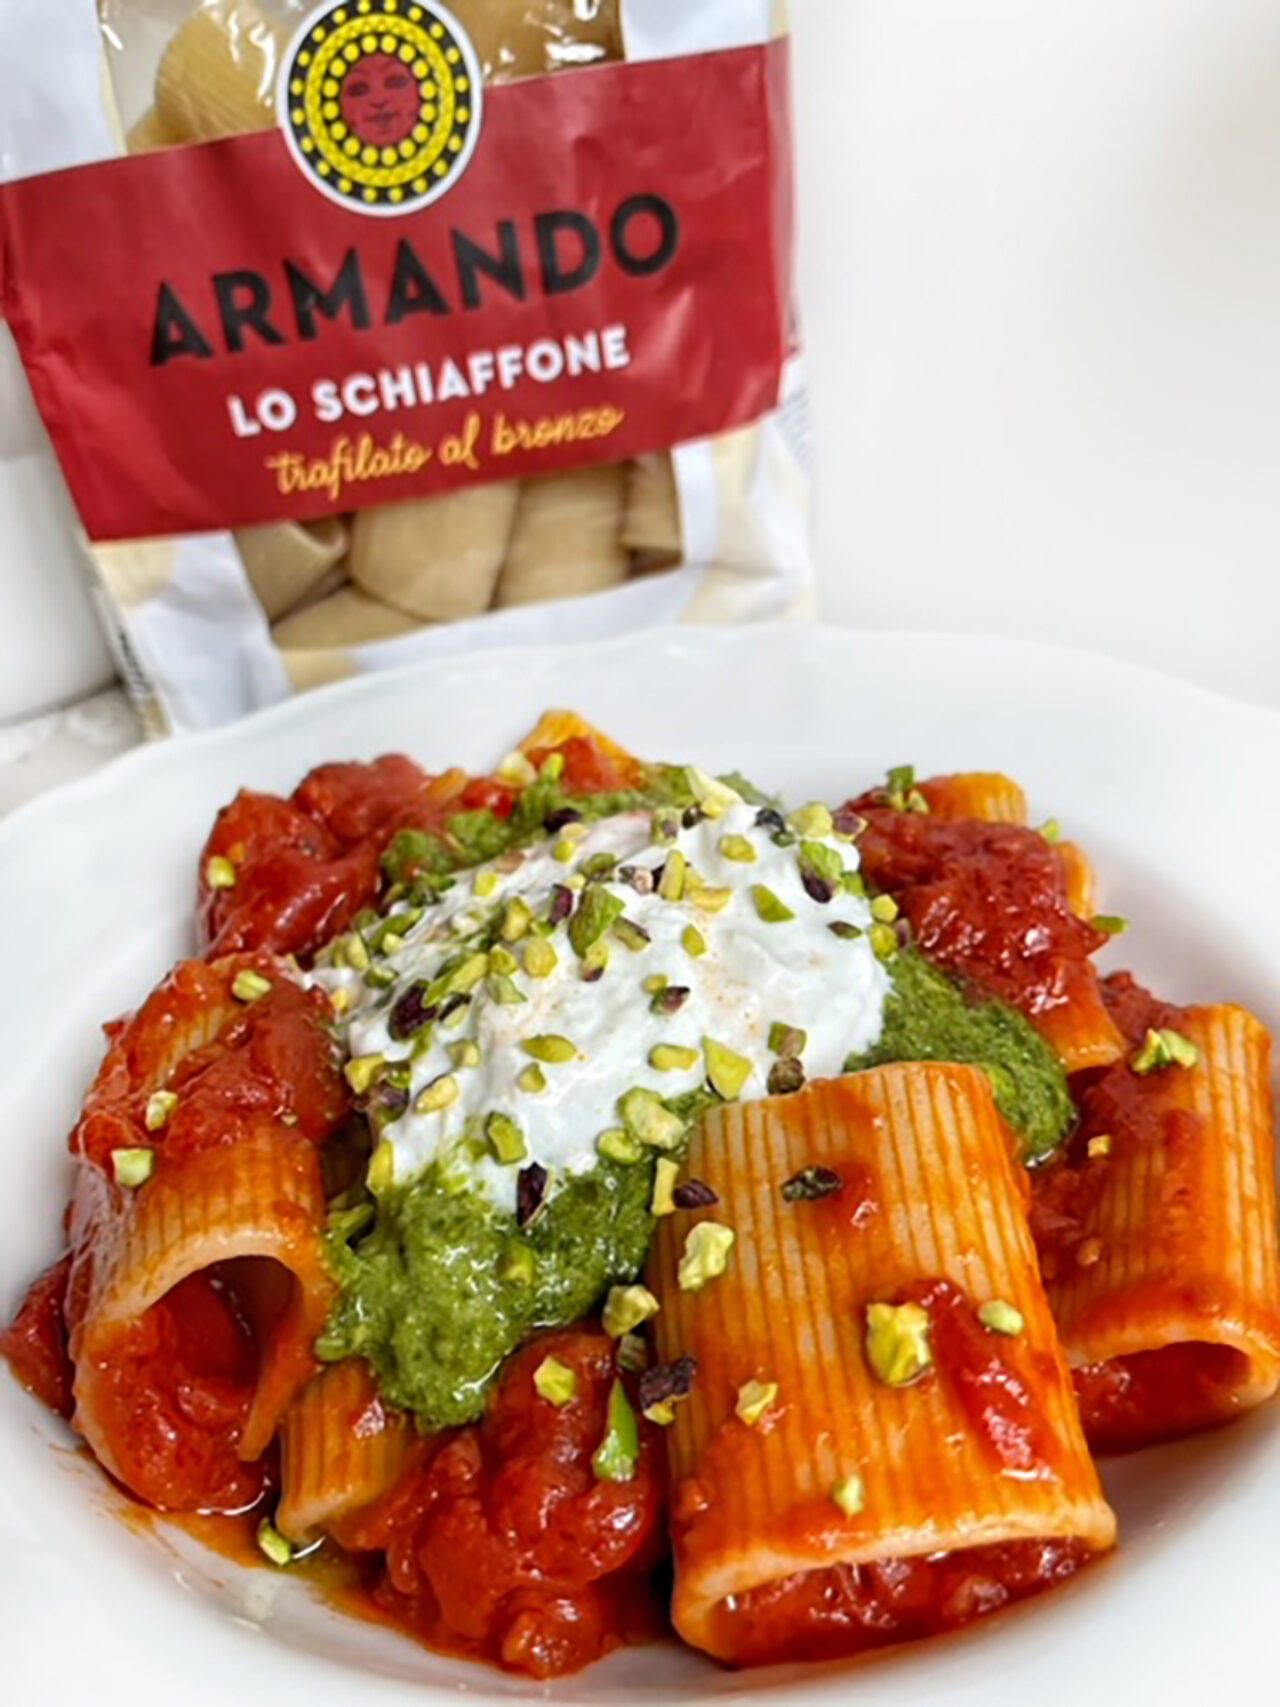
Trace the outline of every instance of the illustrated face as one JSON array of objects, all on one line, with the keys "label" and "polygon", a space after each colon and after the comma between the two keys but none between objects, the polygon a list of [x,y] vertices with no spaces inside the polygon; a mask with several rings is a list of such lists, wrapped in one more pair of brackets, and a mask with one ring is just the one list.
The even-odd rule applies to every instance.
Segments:
[{"label": "illustrated face", "polygon": [[343,81],[340,100],[342,116],[350,131],[364,143],[380,147],[395,146],[409,135],[418,121],[421,99],[417,82],[408,68],[393,56],[381,52],[364,56],[353,66]]}]

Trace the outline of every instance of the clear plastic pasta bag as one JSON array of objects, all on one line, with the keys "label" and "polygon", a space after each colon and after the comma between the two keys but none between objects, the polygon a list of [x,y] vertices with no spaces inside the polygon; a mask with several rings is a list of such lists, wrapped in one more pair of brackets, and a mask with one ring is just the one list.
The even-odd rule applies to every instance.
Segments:
[{"label": "clear plastic pasta bag", "polygon": [[29,98],[0,110],[0,300],[85,528],[99,608],[147,727],[158,734],[216,724],[321,682],[483,645],[588,639],[673,620],[726,622],[809,610],[807,411],[792,291],[791,149],[786,24],[775,0],[186,0],[67,0],[53,20],[43,0],[9,0],[0,19],[0,58]]}]

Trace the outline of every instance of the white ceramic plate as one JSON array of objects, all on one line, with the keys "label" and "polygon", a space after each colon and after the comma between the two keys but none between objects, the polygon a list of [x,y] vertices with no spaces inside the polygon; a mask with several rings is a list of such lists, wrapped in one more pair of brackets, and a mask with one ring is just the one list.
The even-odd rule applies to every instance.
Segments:
[{"label": "white ceramic plate", "polygon": [[[737,767],[794,797],[839,797],[901,761],[927,772],[995,766],[1023,779],[1038,813],[1057,816],[1097,857],[1108,909],[1135,918],[1122,958],[1172,998],[1238,998],[1276,1026],[1280,899],[1272,862],[1280,839],[1280,718],[1115,662],[1016,643],[759,628],[651,633],[631,643],[465,659],[439,669],[374,677],[285,705],[233,729],[131,755],[89,781],[37,803],[0,828],[3,1191],[0,1195],[0,1312],[12,1309],[26,1280],[54,1254],[68,1170],[61,1143],[98,1054],[97,1024],[133,1004],[188,945],[196,856],[216,809],[243,784],[287,791],[314,762],[402,749],[432,765],[490,766],[550,703],[574,705],[643,755],[695,758],[712,770]],[[1119,1557],[1053,1594],[963,1635],[850,1666],[731,1675],[673,1647],[629,1651],[549,1691],[435,1657],[392,1635],[337,1617],[280,1574],[240,1570],[177,1540],[112,1519],[118,1497],[4,1372],[0,1377],[0,1672],[5,1700],[197,1707],[261,1701],[284,1707],[441,1701],[462,1690],[473,1699],[624,1703],[736,1698],[825,1704],[851,1696],[873,1707],[1079,1707],[1080,1701],[1202,1702],[1206,1682],[1244,1702],[1274,1698],[1273,1626],[1280,1582],[1280,1411],[1272,1409],[1217,1435],[1126,1461],[1106,1473],[1125,1538]]]}]

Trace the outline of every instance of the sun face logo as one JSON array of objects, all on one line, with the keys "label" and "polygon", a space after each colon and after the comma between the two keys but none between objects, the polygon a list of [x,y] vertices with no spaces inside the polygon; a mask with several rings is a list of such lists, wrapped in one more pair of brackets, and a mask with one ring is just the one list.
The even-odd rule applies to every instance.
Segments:
[{"label": "sun face logo", "polygon": [[284,61],[278,92],[279,119],[292,153],[303,172],[330,198],[361,213],[396,217],[435,202],[461,178],[474,151],[482,123],[481,69],[469,37],[455,18],[434,0],[332,0],[310,16],[293,41]]}]

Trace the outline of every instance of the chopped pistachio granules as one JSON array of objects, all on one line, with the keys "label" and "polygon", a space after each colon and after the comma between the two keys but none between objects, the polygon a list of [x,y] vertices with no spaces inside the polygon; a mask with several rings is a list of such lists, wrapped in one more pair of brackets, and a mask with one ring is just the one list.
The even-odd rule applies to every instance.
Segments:
[{"label": "chopped pistachio granules", "polygon": [[205,882],[211,890],[225,890],[235,887],[237,880],[236,868],[227,857],[213,854],[206,862],[204,869]]},{"label": "chopped pistachio granules", "polygon": [[659,1313],[659,1302],[652,1292],[641,1284],[625,1285],[610,1288],[602,1314],[602,1324],[607,1334],[615,1339],[633,1331]]},{"label": "chopped pistachio granules", "polygon": [[272,1564],[279,1568],[287,1567],[293,1561],[294,1553],[292,1545],[269,1520],[263,1519],[257,1527],[255,1539],[259,1550]]},{"label": "chopped pistachio granules", "polygon": [[1003,1300],[993,1300],[980,1306],[977,1313],[981,1324],[994,1333],[1012,1337],[1020,1336],[1025,1331],[1025,1317],[1013,1305]]},{"label": "chopped pistachio granules", "polygon": [[1140,1047],[1130,1058],[1130,1064],[1135,1074],[1144,1075],[1172,1067],[1193,1068],[1199,1060],[1199,1051],[1192,1041],[1174,1029],[1148,1029]]},{"label": "chopped pistachio granules", "polygon": [[700,1292],[710,1281],[725,1274],[736,1235],[732,1229],[714,1221],[703,1221],[692,1228],[686,1237],[683,1253],[678,1265],[677,1280],[681,1291]]},{"label": "chopped pistachio granules", "polygon": [[679,1163],[670,1157],[660,1156],[656,1163],[650,1210],[656,1219],[674,1213],[678,1207],[675,1191],[680,1169]]},{"label": "chopped pistachio granules", "polygon": [[235,977],[232,986],[232,995],[238,1002],[251,1003],[261,999],[270,993],[272,986],[271,981],[261,974],[251,969],[241,970]]},{"label": "chopped pistachio granules", "polygon": [[776,1382],[763,1382],[753,1378],[738,1389],[735,1405],[735,1415],[749,1426],[755,1426],[775,1404],[780,1389]]},{"label": "chopped pistachio granules", "polygon": [[117,1185],[128,1190],[137,1189],[147,1182],[155,1172],[155,1150],[140,1147],[113,1149],[111,1156],[113,1175]]},{"label": "chopped pistachio granules", "polygon": [[179,1098],[176,1093],[166,1090],[161,1090],[152,1094],[147,1101],[145,1112],[145,1127],[150,1132],[158,1131],[165,1127],[178,1107]]},{"label": "chopped pistachio granules", "polygon": [[867,1306],[865,1348],[868,1361],[877,1378],[889,1386],[900,1387],[912,1384],[932,1366],[933,1358],[929,1337],[929,1314],[922,1306],[910,1303],[895,1306],[887,1303],[873,1303]]},{"label": "chopped pistachio granules", "polygon": [[574,1399],[577,1388],[577,1376],[571,1368],[553,1356],[545,1357],[535,1371],[533,1379],[536,1392],[545,1400],[557,1408],[562,1408]]},{"label": "chopped pistachio granules", "polygon": [[846,1517],[852,1518],[858,1516],[865,1509],[865,1491],[863,1479],[859,1474],[852,1474],[842,1479],[833,1486],[831,1496],[835,1504]]}]

